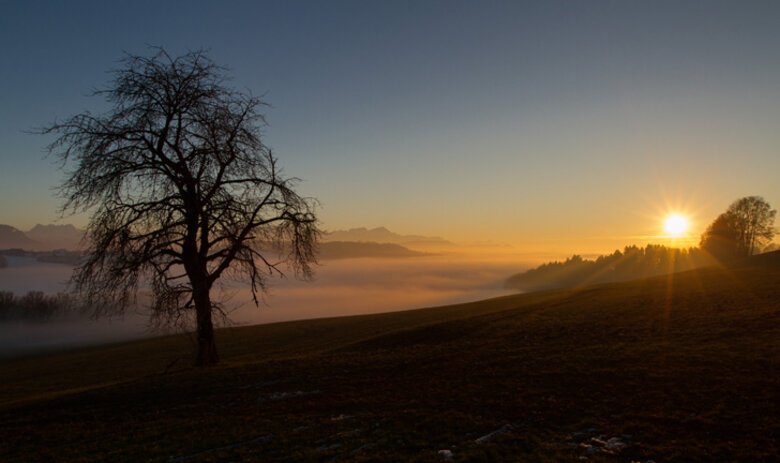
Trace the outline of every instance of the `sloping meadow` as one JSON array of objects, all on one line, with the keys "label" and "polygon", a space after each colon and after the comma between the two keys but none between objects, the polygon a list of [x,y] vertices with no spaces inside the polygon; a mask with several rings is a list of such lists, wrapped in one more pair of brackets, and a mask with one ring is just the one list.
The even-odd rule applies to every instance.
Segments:
[{"label": "sloping meadow", "polygon": [[0,458],[4,461],[140,461],[474,461],[664,461],[774,461],[780,450],[776,429],[780,428],[780,296],[777,265],[732,270],[711,268],[643,280],[513,296],[433,309],[285,323],[221,330],[217,335],[224,363],[206,370],[187,367],[191,346],[185,337],[171,337],[51,356],[0,363],[0,433]]}]

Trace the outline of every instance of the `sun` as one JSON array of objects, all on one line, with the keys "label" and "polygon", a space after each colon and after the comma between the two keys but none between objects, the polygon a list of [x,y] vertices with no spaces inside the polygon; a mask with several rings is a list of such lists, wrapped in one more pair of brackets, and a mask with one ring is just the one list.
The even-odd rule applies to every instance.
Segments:
[{"label": "sun", "polygon": [[668,236],[676,238],[684,235],[688,228],[688,220],[683,216],[679,214],[673,214],[668,216],[665,220],[664,224],[664,228]]}]

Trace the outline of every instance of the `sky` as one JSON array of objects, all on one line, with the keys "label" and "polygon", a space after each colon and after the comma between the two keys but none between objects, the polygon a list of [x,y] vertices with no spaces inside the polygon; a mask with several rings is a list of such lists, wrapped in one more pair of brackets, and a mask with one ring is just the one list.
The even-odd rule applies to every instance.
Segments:
[{"label": "sky", "polygon": [[[203,47],[214,61],[229,67],[234,87],[260,96],[268,103],[266,139],[288,175],[301,178],[300,193],[320,200],[319,215],[326,230],[384,226],[398,233],[441,236],[454,241],[507,243],[521,251],[609,252],[630,243],[696,244],[701,231],[736,198],[759,194],[777,209],[780,197],[780,2],[624,1],[557,2],[359,1],[103,2],[11,1],[0,2],[0,203],[0,222],[28,230],[37,223],[86,223],[86,216],[58,218],[54,188],[64,177],[59,165],[45,155],[44,147],[53,139],[28,132],[86,110],[99,114],[109,106],[89,92],[106,86],[123,53],[150,54],[149,45],[164,46],[172,56]],[[691,221],[687,238],[673,243],[662,231],[663,218],[671,212],[683,212]]]}]

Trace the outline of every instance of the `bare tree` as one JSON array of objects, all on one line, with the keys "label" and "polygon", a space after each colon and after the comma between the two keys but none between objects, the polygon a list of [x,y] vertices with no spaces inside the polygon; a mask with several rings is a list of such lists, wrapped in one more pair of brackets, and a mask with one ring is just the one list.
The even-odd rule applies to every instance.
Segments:
[{"label": "bare tree", "polygon": [[[195,312],[198,344],[196,365],[217,364],[218,360],[211,314],[220,309],[210,296],[216,282],[229,275],[247,279],[256,305],[270,275],[281,275],[287,265],[304,278],[310,277],[319,233],[313,200],[299,196],[293,189],[298,179],[284,178],[271,151],[261,140],[264,117],[259,111],[264,104],[259,98],[226,87],[226,69],[213,63],[201,50],[173,58],[160,48],[150,57],[126,55],[107,89],[96,92],[113,105],[109,112],[96,116],[86,112],[43,129],[41,133],[56,133],[59,137],[47,148],[66,166],[76,164],[60,187],[64,213],[92,212],[87,230],[88,258],[75,272],[72,281],[91,307],[123,311],[136,301],[141,284],[152,287],[152,316],[171,321]],[[275,260],[267,250],[270,243],[280,252]]]},{"label": "bare tree", "polygon": [[748,196],[734,201],[725,212],[716,218],[702,236],[701,244],[703,248],[722,260],[729,260],[752,255],[761,249],[767,242],[772,240],[775,234],[774,223],[776,212],[762,197],[754,196]]},{"label": "bare tree", "polygon": [[730,205],[726,213],[732,217],[738,232],[738,242],[743,254],[752,255],[764,245],[767,241],[771,241],[774,236],[774,220],[777,212],[761,197],[757,196],[749,196],[737,200]]}]

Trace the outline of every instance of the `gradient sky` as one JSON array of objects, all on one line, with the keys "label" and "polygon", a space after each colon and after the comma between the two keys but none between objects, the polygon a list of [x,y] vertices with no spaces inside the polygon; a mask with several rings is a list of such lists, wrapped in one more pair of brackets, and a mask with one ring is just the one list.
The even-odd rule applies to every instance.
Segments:
[{"label": "gradient sky", "polygon": [[[669,212],[679,210],[691,216],[693,239],[737,197],[760,194],[777,208],[780,202],[780,2],[589,1],[490,2],[376,1],[332,2],[165,2],[3,1],[0,8],[0,220],[23,229],[56,220],[57,201],[51,190],[63,178],[55,163],[42,157],[48,138],[23,132],[86,110],[101,112],[106,104],[88,91],[104,86],[123,51],[147,55],[147,44],[164,46],[172,54],[205,47],[216,62],[231,67],[235,86],[263,96],[269,102],[267,140],[289,175],[302,178],[301,193],[319,198],[326,229],[385,226],[396,232],[443,236],[454,241],[503,241],[525,251],[540,248],[606,252],[628,243],[663,242],[661,220]],[[59,223],[84,224],[84,217],[59,219]]]}]

